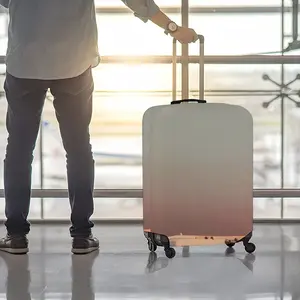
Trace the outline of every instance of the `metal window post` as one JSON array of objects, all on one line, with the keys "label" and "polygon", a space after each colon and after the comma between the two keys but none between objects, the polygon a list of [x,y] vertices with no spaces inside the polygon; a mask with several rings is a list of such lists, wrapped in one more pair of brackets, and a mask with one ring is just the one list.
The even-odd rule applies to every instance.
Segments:
[{"label": "metal window post", "polygon": [[[40,128],[39,154],[40,158],[40,188],[43,189],[44,189],[44,169],[43,150],[43,119],[41,119]],[[41,197],[40,202],[40,215],[41,219],[44,219],[44,201],[43,197]]]},{"label": "metal window post", "polygon": [[[285,184],[284,182],[285,160],[285,97],[281,95],[281,107],[280,120],[281,124],[280,128],[281,136],[281,155],[280,174],[280,186],[283,190]],[[285,28],[284,26],[285,18],[284,9],[285,5],[284,0],[282,0],[282,4],[281,23],[281,49],[282,51],[281,56],[284,56],[284,32]],[[285,85],[284,84],[285,78],[284,74],[285,70],[283,62],[281,65],[281,86]],[[284,217],[284,200],[282,197],[280,200],[281,205],[280,212],[280,216],[282,220]]]},{"label": "metal window post", "polygon": [[[133,198],[131,199],[143,198],[143,189],[94,189],[94,198],[104,198],[117,199],[115,198],[122,199],[126,198],[128,199]],[[300,189],[282,189],[253,189],[253,198],[299,198],[300,203]],[[33,189],[31,196],[33,198],[68,198],[69,194],[67,189]],[[4,189],[0,189],[0,198],[4,198],[5,194],[4,193]]]},{"label": "metal window post", "polygon": [[[182,99],[188,99],[189,97],[189,48],[188,44],[182,44]],[[187,27],[189,26],[189,0],[182,0],[181,5],[182,22],[182,26]]]}]

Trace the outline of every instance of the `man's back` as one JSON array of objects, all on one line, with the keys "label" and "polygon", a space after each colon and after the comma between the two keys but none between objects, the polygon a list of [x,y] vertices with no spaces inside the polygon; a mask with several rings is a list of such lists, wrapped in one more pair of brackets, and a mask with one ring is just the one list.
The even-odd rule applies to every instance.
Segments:
[{"label": "man's back", "polygon": [[7,71],[17,77],[25,78],[56,79],[74,77],[80,74],[92,65],[97,64],[98,60],[97,37],[98,39],[95,13],[94,0],[10,0],[8,4],[10,19],[8,38],[7,61]]}]

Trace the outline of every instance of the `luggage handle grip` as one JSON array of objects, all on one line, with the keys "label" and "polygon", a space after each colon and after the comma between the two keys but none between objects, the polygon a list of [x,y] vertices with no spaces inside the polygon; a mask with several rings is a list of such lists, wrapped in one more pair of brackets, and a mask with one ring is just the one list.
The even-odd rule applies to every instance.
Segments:
[{"label": "luggage handle grip", "polygon": [[[205,40],[203,35],[197,35],[198,38],[195,42],[199,41],[199,98],[200,100],[204,99],[204,42]],[[176,102],[177,82],[177,41],[174,37],[173,42],[173,56],[172,61],[173,69],[172,100]]]},{"label": "luggage handle grip", "polygon": [[208,103],[204,100],[192,99],[185,99],[183,100],[173,100],[171,103],[172,105],[175,104],[187,103],[191,102],[204,103]]}]

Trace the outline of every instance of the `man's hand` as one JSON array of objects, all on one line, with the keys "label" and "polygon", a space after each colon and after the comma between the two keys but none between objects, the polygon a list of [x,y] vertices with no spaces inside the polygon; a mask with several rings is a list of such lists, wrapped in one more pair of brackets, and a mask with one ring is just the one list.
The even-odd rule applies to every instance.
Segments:
[{"label": "man's hand", "polygon": [[176,32],[169,34],[181,43],[184,44],[186,44],[194,42],[198,39],[198,35],[197,34],[193,29],[185,27],[178,27],[178,28]]},{"label": "man's hand", "polygon": [[[198,38],[197,34],[196,33],[193,29],[178,26],[177,30],[174,32],[169,34],[181,43],[186,44],[193,42],[195,42]],[[166,30],[168,25],[171,21],[162,11],[160,11],[150,18],[152,22],[165,30]]]}]

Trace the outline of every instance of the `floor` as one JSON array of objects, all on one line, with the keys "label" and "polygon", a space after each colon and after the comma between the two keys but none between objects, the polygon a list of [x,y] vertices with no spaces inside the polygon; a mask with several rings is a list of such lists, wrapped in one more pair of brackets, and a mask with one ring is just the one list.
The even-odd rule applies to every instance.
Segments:
[{"label": "floor", "polygon": [[[157,251],[157,258],[150,255],[140,226],[136,225],[120,226],[97,225],[94,232],[101,240],[101,251],[85,256],[71,256],[70,251],[70,243],[67,226],[56,226],[34,225],[30,237],[30,254],[23,256],[16,256],[0,253],[0,299],[16,300],[55,299],[91,300],[108,299],[216,299],[224,300],[231,299],[241,300],[247,299],[263,299],[267,300],[276,299],[293,300],[300,299],[300,225],[287,225],[283,226],[271,225],[255,225],[253,240],[258,247],[255,255],[246,254],[242,245],[237,245],[234,253],[227,252],[223,245],[211,247],[198,247],[187,249],[177,249],[177,256],[171,260],[167,259],[161,250]],[[0,232],[4,233],[3,227]]]}]

